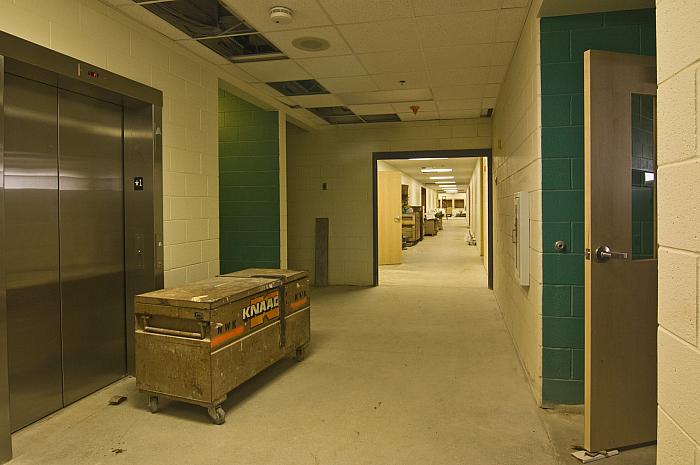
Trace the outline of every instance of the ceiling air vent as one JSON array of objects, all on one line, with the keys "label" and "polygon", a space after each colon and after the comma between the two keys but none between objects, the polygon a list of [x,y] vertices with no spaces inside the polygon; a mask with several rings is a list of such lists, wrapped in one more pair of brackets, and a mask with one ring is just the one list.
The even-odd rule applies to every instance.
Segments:
[{"label": "ceiling air vent", "polygon": [[271,87],[286,96],[300,96],[305,95],[328,94],[329,92],[316,80],[311,79],[309,80],[286,81],[266,83]]},{"label": "ceiling air vent", "polygon": [[360,118],[367,123],[393,122],[401,121],[397,114],[375,114],[373,115],[360,115]]},{"label": "ceiling air vent", "polygon": [[196,40],[233,63],[282,59],[288,58],[261,34],[243,20],[227,9],[220,0],[165,0],[161,1],[141,0],[133,1],[184,33],[191,38]]},{"label": "ceiling air vent", "polygon": [[363,121],[348,108],[343,106],[336,106],[330,107],[313,108],[307,109],[331,124],[343,124],[362,123]]}]

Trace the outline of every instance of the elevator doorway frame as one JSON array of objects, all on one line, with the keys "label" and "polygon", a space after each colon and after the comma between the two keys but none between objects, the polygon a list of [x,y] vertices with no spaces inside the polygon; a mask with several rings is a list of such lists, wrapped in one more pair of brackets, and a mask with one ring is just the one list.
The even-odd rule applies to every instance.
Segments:
[{"label": "elevator doorway frame", "polygon": [[[4,154],[4,78],[7,67],[14,64],[27,65],[55,78],[58,87],[78,91],[86,95],[107,93],[120,99],[123,109],[123,169],[125,301],[125,360],[128,374],[134,371],[133,332],[133,295],[139,293],[163,287],[162,128],[163,92],[82,61],[59,53],[0,31],[0,464],[12,458],[8,372],[7,317],[6,296],[4,178],[5,173]],[[136,186],[138,178],[142,178],[140,186]]]},{"label": "elevator doorway frame", "polygon": [[377,174],[379,160],[446,157],[451,158],[487,158],[487,209],[488,213],[487,236],[488,250],[487,259],[488,267],[487,272],[489,289],[493,290],[493,205],[492,190],[493,182],[492,149],[478,149],[433,150],[411,151],[399,151],[373,152],[372,161],[373,192],[373,286],[379,286],[379,268],[378,209]]}]

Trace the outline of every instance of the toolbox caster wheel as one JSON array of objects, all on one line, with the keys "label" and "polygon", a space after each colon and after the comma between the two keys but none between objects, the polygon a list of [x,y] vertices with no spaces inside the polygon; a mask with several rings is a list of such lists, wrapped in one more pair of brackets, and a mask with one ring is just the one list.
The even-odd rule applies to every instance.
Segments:
[{"label": "toolbox caster wheel", "polygon": [[304,360],[306,355],[306,347],[300,347],[296,349],[295,355],[295,359],[298,363]]},{"label": "toolbox caster wheel", "polygon": [[225,412],[222,407],[209,407],[207,410],[208,414],[212,420],[215,425],[221,425],[225,423]]},{"label": "toolbox caster wheel", "polygon": [[159,400],[157,396],[149,396],[148,403],[148,407],[151,413],[157,413],[159,408]]}]

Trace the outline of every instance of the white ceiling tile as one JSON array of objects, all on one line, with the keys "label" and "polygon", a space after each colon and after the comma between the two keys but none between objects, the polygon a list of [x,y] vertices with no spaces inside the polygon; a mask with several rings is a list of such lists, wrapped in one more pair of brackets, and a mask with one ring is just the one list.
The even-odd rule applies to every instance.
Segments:
[{"label": "white ceiling tile", "polygon": [[424,49],[424,54],[427,67],[431,71],[488,66],[491,64],[493,53],[493,44],[473,44],[469,45],[447,47],[431,48]]},{"label": "white ceiling tile", "polygon": [[488,79],[488,83],[499,83],[504,81],[507,68],[506,66],[493,66],[489,68]]},{"label": "white ceiling tile", "polygon": [[421,19],[418,25],[418,29],[421,42],[424,48],[433,48],[457,45],[476,44],[493,42],[495,35],[497,20],[499,15],[497,9],[488,11],[460,13],[441,16],[429,16]]},{"label": "white ceiling tile", "polygon": [[319,79],[319,81],[325,88],[331,92],[336,93],[368,92],[378,90],[377,86],[369,76],[357,76],[353,77],[349,77],[331,78]]},{"label": "white ceiling tile", "polygon": [[412,0],[415,16],[428,16],[459,12],[472,11],[491,10],[499,8],[499,0]]},{"label": "white ceiling tile", "polygon": [[343,104],[341,100],[334,94],[321,94],[319,95],[310,95],[289,97],[293,102],[305,108],[329,107],[336,106],[342,106]]},{"label": "white ceiling tile", "polygon": [[395,113],[393,106],[390,104],[367,104],[365,105],[351,105],[347,106],[356,114],[361,115],[390,114]]},{"label": "white ceiling tile", "polygon": [[[265,32],[314,27],[323,26],[327,26],[332,24],[330,20],[323,10],[315,0],[285,0],[281,2],[273,0],[246,1],[222,0],[229,8],[252,25],[258,31]],[[280,25],[271,21],[269,12],[271,8],[282,4],[293,11],[293,18],[292,22],[286,25]]]},{"label": "white ceiling tile", "polygon": [[344,55],[342,56],[323,57],[299,59],[296,60],[298,64],[316,78],[343,77],[366,75],[367,73],[365,69],[355,55]]},{"label": "white ceiling tile", "polygon": [[463,99],[479,99],[483,97],[484,85],[464,85],[460,86],[437,87],[433,88],[433,94],[436,100]]},{"label": "white ceiling tile", "polygon": [[479,118],[481,114],[481,110],[475,109],[473,110],[451,110],[443,111],[439,112],[441,119],[451,119],[474,118]]},{"label": "white ceiling tile", "polygon": [[432,95],[430,89],[414,89],[412,90],[394,90],[386,91],[364,92],[346,93],[338,96],[347,104],[352,105],[379,103],[391,103],[402,102],[423,101],[432,99]]},{"label": "white ceiling tile", "polygon": [[331,18],[335,24],[339,24],[356,23],[378,21],[399,18],[408,18],[412,17],[413,13],[410,0],[319,0],[320,3]]},{"label": "white ceiling tile", "polygon": [[404,51],[409,50],[417,50],[421,48],[416,30],[417,26],[413,19],[400,19],[398,20],[386,21],[370,23],[354,24],[338,26],[340,31],[354,52],[359,53],[367,53],[400,50]]},{"label": "white ceiling tile", "polygon": [[423,72],[413,72],[411,73],[392,73],[372,75],[372,78],[380,90],[413,89],[426,88],[430,87],[428,79],[427,73]]},{"label": "white ceiling tile", "polygon": [[503,8],[519,8],[517,7],[526,8],[530,6],[531,0],[503,0],[503,2],[501,6]]},{"label": "white ceiling tile", "polygon": [[396,113],[405,113],[412,112],[411,106],[418,106],[419,108],[418,113],[427,112],[437,112],[437,107],[435,101],[414,101],[412,102],[404,102],[396,103],[392,104],[393,107]]},{"label": "white ceiling tile", "polygon": [[[271,32],[264,35],[284,53],[291,58],[310,58],[324,56],[331,56],[352,54],[347,44],[334,27],[319,27],[306,29]],[[330,45],[328,49],[320,51],[312,52],[299,49],[292,44],[293,40],[306,37],[311,37],[324,39],[328,41]]]},{"label": "white ceiling tile", "polygon": [[250,83],[254,82],[258,82],[258,79],[243,70],[237,65],[230,64],[220,66],[225,71],[237,78]]},{"label": "white ceiling tile", "polygon": [[208,61],[219,66],[224,65],[231,64],[231,62],[227,59],[205,46],[199,42],[194,40],[183,40],[178,42],[179,45],[198,55]]},{"label": "white ceiling tile", "polygon": [[402,121],[413,121],[428,120],[432,120],[439,119],[439,113],[436,111],[423,112],[419,111],[415,116],[412,112],[408,113],[399,113],[398,115]]},{"label": "white ceiling tile", "polygon": [[382,52],[357,55],[360,60],[370,74],[397,73],[406,72],[423,71],[426,69],[422,54],[418,49],[413,51],[402,51]]},{"label": "white ceiling tile", "polygon": [[296,80],[309,79],[312,77],[292,60],[274,60],[272,61],[267,61],[244,63],[238,65],[242,70],[263,82],[274,82]]},{"label": "white ceiling tile", "polygon": [[498,16],[498,25],[496,29],[496,42],[518,41],[525,19],[527,11],[525,8],[514,8],[510,9],[501,9]]},{"label": "white ceiling tile", "polygon": [[440,100],[436,101],[437,107],[439,112],[457,110],[472,110],[476,109],[480,110],[482,102],[481,99],[458,99],[456,100]]},{"label": "white ceiling tile", "polygon": [[485,84],[487,81],[489,71],[489,67],[478,67],[474,68],[470,68],[447,70],[437,70],[430,73],[430,80],[431,86],[436,87],[455,85],[464,85]]},{"label": "white ceiling tile", "polygon": [[495,108],[496,102],[496,98],[486,98],[482,99],[482,109]]},{"label": "white ceiling tile", "polygon": [[494,46],[491,64],[494,65],[505,65],[509,64],[513,54],[515,46],[515,42],[504,42],[500,43],[496,43]]},{"label": "white ceiling tile", "polygon": [[500,87],[500,84],[487,84],[484,88],[483,97],[486,98],[490,97],[494,98],[498,96],[499,91]]}]

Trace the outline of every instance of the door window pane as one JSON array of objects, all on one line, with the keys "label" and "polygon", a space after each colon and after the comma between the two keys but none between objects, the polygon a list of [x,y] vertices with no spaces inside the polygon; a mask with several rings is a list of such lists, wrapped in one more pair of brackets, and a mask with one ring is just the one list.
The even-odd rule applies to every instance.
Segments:
[{"label": "door window pane", "polygon": [[632,259],[651,259],[656,258],[655,192],[656,184],[656,169],[655,126],[655,99],[653,95],[632,94],[632,238]]}]

